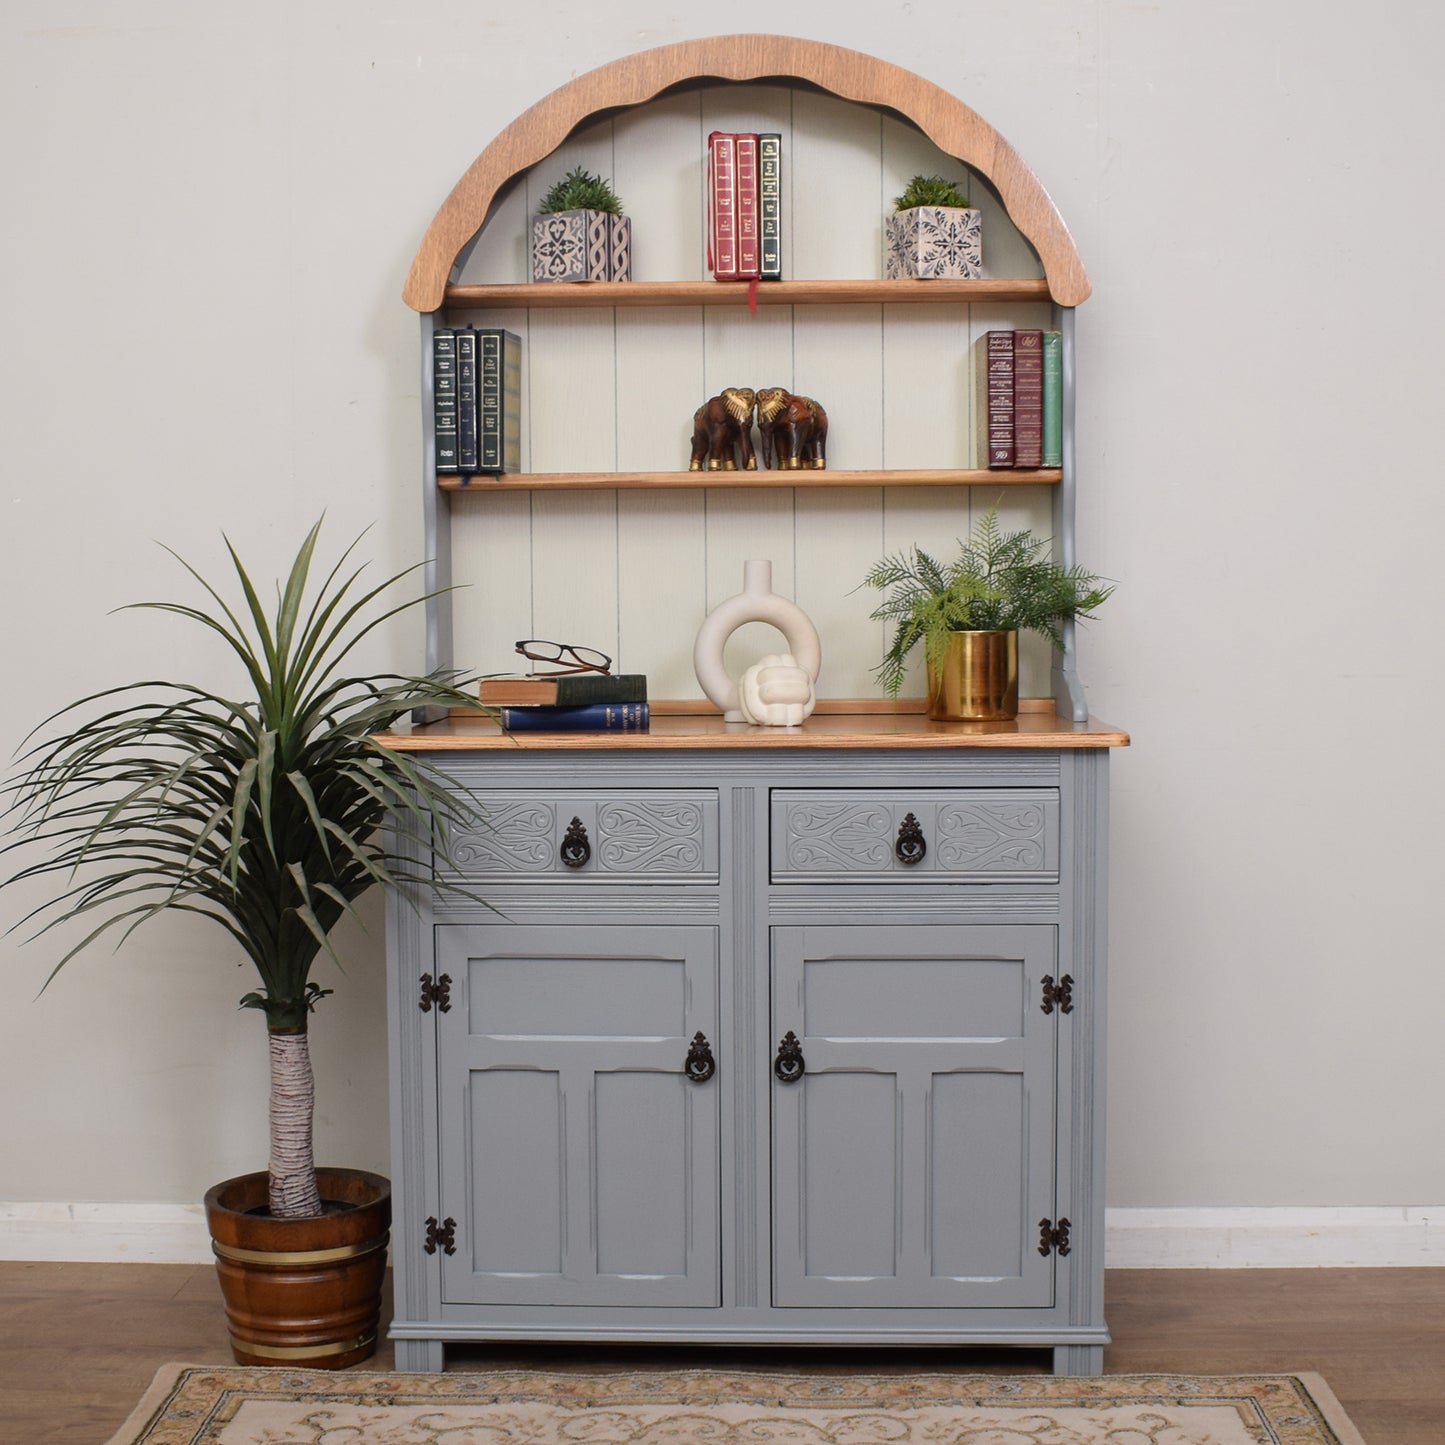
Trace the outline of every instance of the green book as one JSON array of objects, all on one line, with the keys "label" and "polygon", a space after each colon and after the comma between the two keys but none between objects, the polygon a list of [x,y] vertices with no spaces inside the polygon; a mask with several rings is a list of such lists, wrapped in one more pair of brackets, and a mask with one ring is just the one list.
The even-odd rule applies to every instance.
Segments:
[{"label": "green book", "polygon": [[1043,344],[1042,467],[1055,468],[1062,466],[1062,333],[1055,331],[1043,331]]}]

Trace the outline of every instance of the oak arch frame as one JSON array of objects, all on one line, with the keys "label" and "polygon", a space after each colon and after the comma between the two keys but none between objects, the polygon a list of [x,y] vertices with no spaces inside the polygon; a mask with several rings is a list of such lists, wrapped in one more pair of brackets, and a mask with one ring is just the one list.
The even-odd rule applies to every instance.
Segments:
[{"label": "oak arch frame", "polygon": [[765,80],[804,81],[840,99],[893,111],[909,121],[943,151],[980,173],[996,190],[1013,224],[1038,253],[1052,300],[1060,306],[1073,307],[1089,297],[1091,287],[1069,231],[1044,188],[1009,143],[965,103],[915,73],[862,53],[817,41],[749,33],[685,41],[623,57],[573,79],[531,106],[489,143],[456,184],[430,224],[414,257],[402,296],[407,305],[422,314],[439,310],[456,259],[483,225],[496,194],[516,176],[549,156],[580,126],[599,113],[641,105],[672,87],[695,79],[740,82]]}]

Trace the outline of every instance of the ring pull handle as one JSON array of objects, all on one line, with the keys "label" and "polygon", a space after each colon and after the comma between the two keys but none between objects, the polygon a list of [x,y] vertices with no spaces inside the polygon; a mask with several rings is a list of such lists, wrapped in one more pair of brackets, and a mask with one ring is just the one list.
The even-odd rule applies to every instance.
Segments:
[{"label": "ring pull handle", "polygon": [[915,866],[923,860],[928,849],[921,826],[913,813],[909,812],[900,823],[894,847],[895,855],[900,864],[907,866]]},{"label": "ring pull handle", "polygon": [[591,848],[586,829],[579,817],[574,816],[567,828],[559,850],[560,861],[568,868],[579,869],[589,861],[591,856]]},{"label": "ring pull handle", "polygon": [[779,1081],[785,1084],[795,1083],[804,1076],[806,1066],[800,1043],[793,1031],[789,1030],[780,1042],[773,1066],[773,1070]]},{"label": "ring pull handle", "polygon": [[684,1071],[688,1079],[695,1083],[704,1083],[716,1073],[716,1062],[709,1043],[703,1032],[699,1031],[694,1036],[685,1061]]}]

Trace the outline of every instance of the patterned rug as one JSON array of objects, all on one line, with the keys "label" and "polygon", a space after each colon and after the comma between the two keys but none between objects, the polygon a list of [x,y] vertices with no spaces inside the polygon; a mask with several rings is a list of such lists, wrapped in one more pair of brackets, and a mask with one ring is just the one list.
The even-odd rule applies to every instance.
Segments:
[{"label": "patterned rug", "polygon": [[162,1369],[144,1400],[110,1445],[1365,1445],[1321,1379],[1311,1375],[1212,1377],[1164,1376],[1056,1377],[967,1375],[884,1376],[683,1371],[601,1374],[518,1371],[411,1374],[172,1366]]}]

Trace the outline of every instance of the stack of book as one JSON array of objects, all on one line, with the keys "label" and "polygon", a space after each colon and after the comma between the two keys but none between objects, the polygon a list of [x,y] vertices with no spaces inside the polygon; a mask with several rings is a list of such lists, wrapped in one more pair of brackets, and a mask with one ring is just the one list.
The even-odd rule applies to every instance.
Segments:
[{"label": "stack of book", "polygon": [[479,699],[484,705],[497,707],[503,728],[509,731],[646,731],[650,725],[646,675],[586,672],[553,676],[523,675],[485,677],[479,682]]},{"label": "stack of book", "polygon": [[1062,357],[1060,332],[1039,330],[992,330],[985,335],[980,363],[981,401],[986,413],[986,464],[989,469],[1036,469],[1061,467],[1062,421]]},{"label": "stack of book", "polygon": [[438,328],[433,335],[435,450],[437,473],[463,474],[516,472],[520,470],[521,390],[521,339],[503,328]]},{"label": "stack of book", "polygon": [[716,280],[781,280],[781,135],[774,133],[730,133],[715,131],[709,135],[707,157],[707,263]]}]

